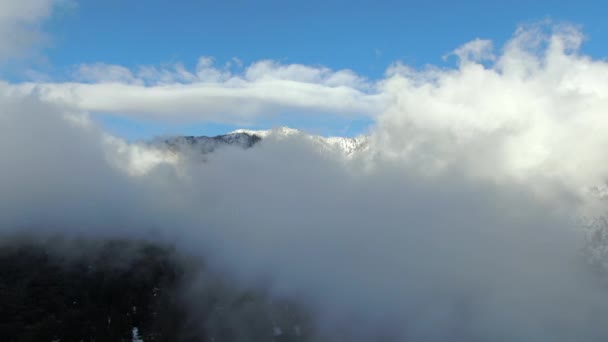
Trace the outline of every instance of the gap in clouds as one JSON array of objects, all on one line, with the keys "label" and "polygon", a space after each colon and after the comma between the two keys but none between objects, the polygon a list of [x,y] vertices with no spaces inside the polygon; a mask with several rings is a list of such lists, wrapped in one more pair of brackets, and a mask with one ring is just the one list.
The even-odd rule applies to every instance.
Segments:
[{"label": "gap in clouds", "polygon": [[140,141],[149,141],[156,137],[171,136],[215,136],[227,133],[244,127],[240,125],[215,123],[210,122],[198,123],[181,124],[132,119],[125,117],[108,114],[97,113],[91,116],[93,120],[101,125],[105,131],[128,142],[133,143]]},{"label": "gap in clouds", "polygon": [[300,131],[315,135],[326,137],[334,136],[345,137],[354,137],[367,134],[374,122],[370,119],[350,119],[332,115],[325,115],[281,114],[266,120],[260,120],[254,124],[235,124],[210,122],[190,123],[175,123],[163,121],[140,120],[108,113],[93,113],[91,117],[103,127],[108,133],[131,142],[150,140],[155,137],[162,136],[215,136],[225,134],[239,129],[256,130],[269,130],[280,127],[297,127]]}]

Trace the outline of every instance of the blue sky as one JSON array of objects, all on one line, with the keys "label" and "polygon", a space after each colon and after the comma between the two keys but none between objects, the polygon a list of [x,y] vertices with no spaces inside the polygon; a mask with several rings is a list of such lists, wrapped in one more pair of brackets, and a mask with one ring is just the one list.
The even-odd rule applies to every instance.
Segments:
[{"label": "blue sky", "polygon": [[399,60],[415,65],[443,63],[442,56],[464,43],[477,37],[491,39],[499,44],[509,38],[518,24],[547,18],[581,24],[586,34],[599,37],[598,41],[590,41],[585,49],[592,53],[605,55],[608,47],[600,41],[608,29],[608,24],[600,12],[607,7],[583,1],[333,1],[310,0],[306,1],[200,1],[186,0],[177,2],[166,0],[131,1],[117,0],[80,0],[76,9],[56,16],[49,27],[55,38],[56,46],[47,53],[50,60],[58,66],[82,63],[102,62],[126,65],[151,64],[177,60],[193,64],[200,55],[212,56],[221,62],[236,56],[246,63],[262,59],[269,59],[306,64],[319,64],[335,69],[347,68],[372,77],[380,77],[389,63]]},{"label": "blue sky", "polygon": [[[449,66],[455,63],[454,59],[443,60],[443,56],[459,46],[476,38],[492,39],[498,48],[512,35],[518,24],[551,18],[555,22],[563,21],[581,25],[583,32],[591,39],[583,46],[583,52],[598,58],[608,55],[608,45],[603,43],[608,35],[608,23],[603,16],[607,8],[599,1],[411,1],[235,1],[152,0],[142,1],[106,0],[80,0],[76,5],[60,8],[44,26],[54,43],[43,51],[45,58],[36,62],[36,69],[59,79],[68,76],[75,65],[99,63],[120,65],[129,68],[180,62],[192,69],[200,56],[212,56],[219,65],[236,57],[246,65],[260,60],[271,59],[281,63],[328,67],[333,70],[349,69],[361,76],[372,80],[381,78],[387,67],[396,60],[415,67],[427,65]],[[129,139],[136,139],[158,134],[217,134],[241,126],[233,123],[215,123],[208,120],[175,124],[103,114],[95,115],[109,130]],[[277,115],[245,125],[251,128],[265,128],[278,125],[287,125],[325,135],[353,135],[362,133],[373,120],[362,118],[347,118],[330,115],[321,120],[321,116],[282,112]],[[22,75],[15,71],[11,77],[19,79]]]}]

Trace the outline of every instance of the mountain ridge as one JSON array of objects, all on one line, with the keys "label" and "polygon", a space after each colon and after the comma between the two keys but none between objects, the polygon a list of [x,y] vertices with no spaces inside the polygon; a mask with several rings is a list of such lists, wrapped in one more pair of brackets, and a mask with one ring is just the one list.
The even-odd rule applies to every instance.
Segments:
[{"label": "mountain ridge", "polygon": [[342,137],[334,136],[326,137],[310,134],[288,127],[279,127],[271,130],[258,130],[238,129],[227,133],[214,136],[208,136],[204,135],[196,136],[191,135],[185,136],[175,136],[156,138],[147,143],[155,147],[165,147],[172,151],[176,152],[181,150],[185,147],[194,148],[205,154],[214,152],[218,148],[225,146],[236,146],[246,149],[250,148],[264,140],[273,138],[282,139],[290,137],[299,136],[309,139],[323,148],[336,149],[349,155],[368,148],[368,136],[362,135],[354,137]]}]

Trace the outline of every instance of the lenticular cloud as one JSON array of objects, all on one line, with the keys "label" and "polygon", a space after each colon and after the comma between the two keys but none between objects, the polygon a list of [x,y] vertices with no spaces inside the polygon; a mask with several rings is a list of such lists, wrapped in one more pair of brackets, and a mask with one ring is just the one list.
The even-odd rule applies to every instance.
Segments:
[{"label": "lenticular cloud", "polygon": [[[601,216],[605,208],[601,193],[608,171],[602,157],[607,135],[608,64],[580,54],[582,33],[570,26],[533,26],[520,28],[502,49],[494,51],[490,42],[477,40],[454,51],[459,62],[456,68],[429,67],[419,71],[397,63],[372,87],[384,104],[365,148],[347,155],[336,149],[320,148],[318,141],[303,134],[271,133],[249,150],[226,147],[201,158],[195,152],[166,156],[156,147],[123,143],[98,129],[74,103],[53,104],[45,94],[54,86],[26,87],[4,84],[0,89],[0,153],[2,157],[0,230],[6,234],[24,231],[34,234],[59,233],[101,238],[107,236],[172,242],[180,252],[198,256],[245,288],[264,286],[271,295],[292,298],[308,306],[314,320],[316,341],[387,341],[604,341],[608,336],[608,293],[603,281],[605,270],[588,261],[591,254],[602,263],[602,240],[590,245],[579,222],[584,215]],[[129,169],[144,162],[146,169]],[[194,299],[188,303],[195,311],[198,304]]]}]

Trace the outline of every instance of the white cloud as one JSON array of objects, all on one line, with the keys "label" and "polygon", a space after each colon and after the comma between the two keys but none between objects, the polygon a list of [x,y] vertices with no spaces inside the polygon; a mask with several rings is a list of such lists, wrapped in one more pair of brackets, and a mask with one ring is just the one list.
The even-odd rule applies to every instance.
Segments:
[{"label": "white cloud", "polygon": [[142,84],[142,81],[134,76],[132,72],[127,68],[119,65],[110,65],[102,63],[98,63],[94,64],[83,64],[77,67],[74,77],[78,80],[95,83],[113,83],[136,84]]},{"label": "white cloud", "polygon": [[25,53],[35,44],[39,44],[47,39],[45,35],[39,30],[40,23],[50,16],[54,7],[61,3],[65,3],[68,1],[62,0],[0,0],[0,61],[7,58],[17,57]]},{"label": "white cloud", "polygon": [[478,62],[488,60],[494,60],[495,56],[492,52],[493,48],[493,44],[491,40],[476,39],[472,41],[463,45],[455,50],[454,50],[452,54],[458,57],[461,63],[471,62]]},{"label": "white cloud", "polygon": [[[395,155],[416,160],[424,167],[435,168],[469,159],[469,172],[496,178],[505,177],[536,177],[564,182],[570,186],[581,187],[604,183],[608,178],[608,171],[602,151],[608,146],[606,111],[608,107],[608,62],[581,55],[578,50],[583,39],[582,33],[572,26],[541,26],[520,28],[491,66],[482,64],[475,58],[469,58],[455,69],[433,69],[417,71],[400,66],[392,67],[388,78],[383,81],[381,92],[394,100],[387,111],[380,118],[377,136]],[[486,56],[490,54],[488,42],[474,41],[457,50],[458,54],[483,51]]]},{"label": "white cloud", "polygon": [[347,116],[374,116],[383,110],[384,98],[373,91],[374,85],[348,70],[332,71],[328,69],[293,64],[285,65],[270,61],[257,62],[244,69],[242,73],[233,73],[229,69],[214,67],[212,58],[204,57],[199,60],[195,71],[189,71],[181,63],[165,67],[143,66],[134,71],[118,65],[95,64],[78,66],[76,77],[89,83],[33,83],[20,86],[25,91],[35,90],[49,99],[73,106],[81,110],[106,113],[110,112],[140,118],[167,120],[209,120],[233,123],[252,122],[261,116],[266,116],[281,112],[303,112],[330,113]]}]

